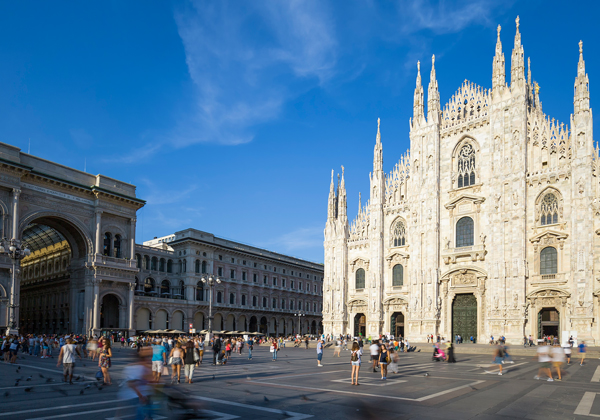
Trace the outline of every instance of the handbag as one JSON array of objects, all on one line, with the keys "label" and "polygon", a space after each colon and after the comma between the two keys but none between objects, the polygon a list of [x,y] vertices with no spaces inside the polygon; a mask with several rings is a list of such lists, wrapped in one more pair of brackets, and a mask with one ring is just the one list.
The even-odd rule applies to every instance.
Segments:
[{"label": "handbag", "polygon": [[195,349],[193,353],[193,359],[196,363],[200,359],[198,351]]},{"label": "handbag", "polygon": [[270,352],[274,352],[275,351],[274,346],[270,346]]},{"label": "handbag", "polygon": [[96,373],[95,376],[97,381],[103,380],[104,377],[102,372],[100,368]]},{"label": "handbag", "polygon": [[171,357],[173,356],[169,357],[168,362],[167,364],[170,365],[173,363],[173,357]]},{"label": "handbag", "polygon": [[169,371],[167,367],[165,366],[163,366],[161,374],[162,375],[168,376],[169,375]]}]

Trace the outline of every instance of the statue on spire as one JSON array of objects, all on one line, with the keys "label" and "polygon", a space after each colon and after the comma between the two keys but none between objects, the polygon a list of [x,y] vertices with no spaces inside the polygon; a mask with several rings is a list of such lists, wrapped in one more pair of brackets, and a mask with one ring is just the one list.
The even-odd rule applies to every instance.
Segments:
[{"label": "statue on spire", "polygon": [[493,68],[492,83],[493,89],[498,90],[496,89],[501,88],[506,85],[505,62],[504,55],[502,49],[502,45],[500,37],[501,27],[502,26],[498,25],[497,30],[497,41],[496,46],[495,55],[493,59]]},{"label": "statue on spire", "polygon": [[519,30],[519,25],[520,19],[518,15],[516,19],[516,31],[513,51],[511,61],[511,89],[515,89],[519,90],[518,88],[524,89],[525,74],[524,73],[524,53],[523,48],[521,44],[521,36]]},{"label": "statue on spire", "polygon": [[432,55],[432,67],[430,75],[430,81],[428,89],[428,115],[427,119],[431,122],[439,123],[440,117],[440,109],[439,94],[438,85],[436,77],[435,64],[435,55]]},{"label": "statue on spire", "polygon": [[585,62],[583,58],[583,43],[580,39],[579,44],[579,58],[577,72],[577,76],[575,82],[574,109],[575,115],[583,111],[587,111],[590,109],[589,104],[590,99],[589,86],[589,79],[585,67]]},{"label": "statue on spire", "polygon": [[420,60],[417,63],[417,72],[416,87],[414,93],[413,113],[413,117],[411,127],[417,127],[425,122],[424,111],[424,96],[423,89],[421,81],[420,66]]}]

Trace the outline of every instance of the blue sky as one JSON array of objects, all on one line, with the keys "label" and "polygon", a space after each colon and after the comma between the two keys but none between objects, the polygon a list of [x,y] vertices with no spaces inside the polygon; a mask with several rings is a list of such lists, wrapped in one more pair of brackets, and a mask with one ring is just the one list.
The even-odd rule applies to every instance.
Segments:
[{"label": "blue sky", "polygon": [[531,57],[533,78],[539,83],[544,112],[566,123],[573,108],[573,87],[578,57],[578,41],[582,38],[587,69],[590,76],[592,108],[596,102],[596,83],[600,83],[600,38],[596,20],[599,10],[596,2],[504,1],[220,1],[188,2],[107,1],[103,2],[0,2],[0,141],[16,145],[26,152],[31,141],[31,153],[79,169],[114,177],[137,185],[139,197],[148,201],[138,218],[138,242],[191,226],[220,236],[319,262],[323,260],[322,244],[331,169],[345,166],[349,218],[356,216],[359,190],[366,196],[378,117],[381,121],[385,171],[389,171],[409,145],[408,123],[412,108],[417,60],[421,60],[425,90],[428,82],[432,54],[436,54],[436,71],[443,105],[465,79],[490,88],[497,24],[502,25],[502,39],[509,76],[516,15],[520,15],[522,39],[526,57]]}]

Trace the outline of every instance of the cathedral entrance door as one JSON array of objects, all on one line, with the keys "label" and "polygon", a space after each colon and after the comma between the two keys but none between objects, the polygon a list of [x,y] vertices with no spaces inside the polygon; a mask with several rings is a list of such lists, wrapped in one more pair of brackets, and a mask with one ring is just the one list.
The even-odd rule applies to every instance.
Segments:
[{"label": "cathedral entrance door", "polygon": [[559,312],[554,308],[543,308],[538,314],[538,338],[540,339],[546,336],[550,336],[559,337],[560,325],[559,318],[560,320]]},{"label": "cathedral entrance door", "polygon": [[390,333],[394,335],[394,337],[404,337],[404,315],[400,312],[395,312],[391,317],[391,324]]},{"label": "cathedral entrance door", "polygon": [[355,315],[354,322],[354,336],[358,337],[359,336],[365,337],[366,331],[366,317],[364,314],[360,313]]},{"label": "cathedral entrance door", "polygon": [[477,337],[477,302],[476,297],[472,294],[460,294],[455,297],[452,308],[452,337],[454,342],[454,337],[458,334],[466,341],[470,339],[471,335],[475,340]]}]

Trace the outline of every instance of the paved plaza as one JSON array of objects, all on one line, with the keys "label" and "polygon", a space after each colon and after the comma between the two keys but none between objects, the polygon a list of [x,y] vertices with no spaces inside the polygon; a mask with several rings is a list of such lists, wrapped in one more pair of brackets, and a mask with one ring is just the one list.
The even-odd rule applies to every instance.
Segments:
[{"label": "paved plaza", "polygon": [[[349,352],[343,351],[341,357],[334,357],[332,348],[325,349],[322,368],[317,367],[315,350],[289,347],[281,350],[277,361],[273,362],[267,346],[255,348],[253,360],[249,361],[245,355],[234,355],[226,366],[214,366],[204,363],[194,374],[195,383],[175,385],[173,390],[187,393],[187,399],[202,404],[206,418],[221,419],[291,418],[364,419],[372,418],[403,419],[437,418],[444,419],[499,419],[516,418],[539,419],[564,419],[600,417],[600,398],[595,398],[600,384],[600,359],[591,359],[582,367],[576,359],[564,369],[562,383],[534,380],[538,367],[535,357],[514,356],[514,364],[504,364],[505,375],[485,374],[491,356],[476,354],[461,354],[458,346],[456,364],[431,362],[431,353],[424,348],[421,353],[400,353],[400,374],[390,374],[385,382],[364,361],[361,369],[360,386],[350,386]],[[120,418],[134,418],[134,409],[118,398],[122,369],[136,357],[135,350],[115,348],[111,373],[114,385],[102,388],[95,385],[96,364],[90,361],[79,362],[75,373],[81,376],[74,386],[62,384],[61,368],[56,368],[56,359],[43,360],[20,354],[18,366],[0,363],[0,420],[35,419],[114,419],[118,409]],[[164,408],[157,411],[153,418],[177,418],[176,414]]]}]

